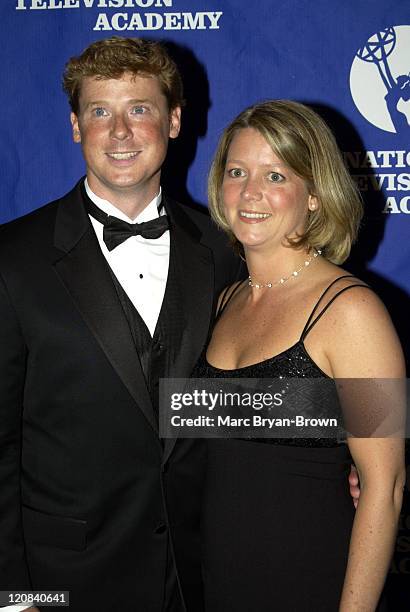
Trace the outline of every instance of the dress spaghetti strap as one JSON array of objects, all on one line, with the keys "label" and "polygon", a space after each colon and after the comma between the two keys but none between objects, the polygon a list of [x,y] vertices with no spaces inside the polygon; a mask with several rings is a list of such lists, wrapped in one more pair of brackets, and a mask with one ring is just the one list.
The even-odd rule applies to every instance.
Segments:
[{"label": "dress spaghetti strap", "polygon": [[227,286],[223,291],[221,297],[221,301],[218,310],[216,314],[216,320],[220,317],[228,304],[239,288],[247,279],[242,280],[237,283],[232,290],[232,285]]},{"label": "dress spaghetti strap", "polygon": [[343,288],[336,293],[329,301],[314,319],[314,316],[321,302],[333,285],[342,279],[349,278],[356,278],[352,275],[344,275],[335,279],[323,292],[316,303],[305,325],[300,338],[300,341],[303,342],[310,331],[314,326],[320,319],[330,306],[338,297],[346,291],[354,287],[362,287],[370,289],[368,285],[362,282],[353,284]]}]

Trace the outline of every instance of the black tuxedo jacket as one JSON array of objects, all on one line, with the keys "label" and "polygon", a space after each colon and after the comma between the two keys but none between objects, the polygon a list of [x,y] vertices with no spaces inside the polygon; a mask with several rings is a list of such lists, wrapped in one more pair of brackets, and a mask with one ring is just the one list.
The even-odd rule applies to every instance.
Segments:
[{"label": "black tuxedo jacket", "polygon": [[[204,448],[200,442],[185,440],[160,442],[151,400],[127,321],[83,203],[79,184],[66,196],[0,229],[0,589],[70,590],[72,610],[161,612],[167,555],[176,560],[177,576],[188,612],[202,610],[199,547],[199,516],[204,468]],[[237,277],[239,264],[230,252],[222,233],[214,228],[208,216],[165,199],[171,222],[170,270],[175,270],[168,281],[160,317],[165,331],[157,349],[167,351],[165,377],[188,377],[207,339],[218,292]]]}]

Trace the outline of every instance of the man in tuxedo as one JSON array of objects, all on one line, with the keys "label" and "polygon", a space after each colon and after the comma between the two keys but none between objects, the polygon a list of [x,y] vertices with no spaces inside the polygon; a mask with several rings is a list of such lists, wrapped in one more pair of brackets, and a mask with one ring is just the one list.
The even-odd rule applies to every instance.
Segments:
[{"label": "man in tuxedo", "polygon": [[65,66],[64,87],[69,96],[74,141],[81,144],[87,175],[67,195],[1,228],[0,259],[0,590],[70,591],[70,608],[73,612],[134,610],[140,612],[202,611],[199,547],[199,516],[204,469],[204,448],[198,441],[159,439],[157,386],[160,377],[188,377],[206,341],[220,290],[236,278],[240,266],[206,215],[175,203],[161,192],[160,177],[169,139],[179,136],[183,90],[177,68],[160,44],[144,40],[114,37],[94,43]]}]

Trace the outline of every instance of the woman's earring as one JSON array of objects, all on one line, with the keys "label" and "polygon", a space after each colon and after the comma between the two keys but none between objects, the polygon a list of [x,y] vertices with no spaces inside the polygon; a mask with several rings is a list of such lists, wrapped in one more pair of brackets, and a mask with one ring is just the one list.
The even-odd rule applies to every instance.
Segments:
[{"label": "woman's earring", "polygon": [[315,211],[317,208],[317,200],[316,196],[310,195],[309,194],[308,203],[308,207],[309,211]]}]

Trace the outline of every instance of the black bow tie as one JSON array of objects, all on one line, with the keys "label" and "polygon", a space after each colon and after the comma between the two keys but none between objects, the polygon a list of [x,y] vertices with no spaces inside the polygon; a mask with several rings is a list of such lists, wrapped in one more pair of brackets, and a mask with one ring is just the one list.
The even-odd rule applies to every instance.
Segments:
[{"label": "black bow tie", "polygon": [[137,223],[132,224],[112,216],[106,214],[88,198],[86,199],[88,213],[98,221],[104,225],[103,234],[103,239],[109,251],[111,251],[132,236],[140,235],[147,239],[156,239],[163,235],[163,233],[169,229],[169,220],[167,216],[163,215],[147,222]]}]

